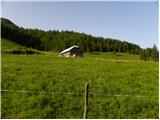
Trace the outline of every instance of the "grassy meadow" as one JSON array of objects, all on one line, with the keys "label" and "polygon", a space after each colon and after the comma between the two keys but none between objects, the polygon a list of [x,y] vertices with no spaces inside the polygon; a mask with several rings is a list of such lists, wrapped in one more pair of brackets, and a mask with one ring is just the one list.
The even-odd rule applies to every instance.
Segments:
[{"label": "grassy meadow", "polygon": [[[143,62],[139,60],[139,56],[127,53],[84,53],[84,58],[57,58],[58,53],[50,51],[51,52],[43,52],[39,55],[16,55],[5,53],[1,54],[2,59],[1,63],[2,65],[1,90],[31,91],[33,92],[1,92],[1,117],[4,118],[66,118],[83,118],[84,101],[84,96],[77,94],[71,95],[62,94],[58,95],[53,93],[84,93],[85,86],[86,82],[90,84],[90,88],[88,118],[92,119],[96,118],[100,119],[129,118],[135,119],[136,118],[158,118],[159,114],[159,103],[158,99],[159,91],[158,85],[159,81],[158,70],[158,62]],[[2,51],[8,50],[11,43],[5,40],[2,40]],[[103,93],[112,95],[111,96],[93,95],[94,94],[103,94]],[[13,50],[23,46],[14,45]],[[121,96],[113,96],[115,95],[123,95]],[[129,96],[123,96],[125,95],[131,95]]]}]

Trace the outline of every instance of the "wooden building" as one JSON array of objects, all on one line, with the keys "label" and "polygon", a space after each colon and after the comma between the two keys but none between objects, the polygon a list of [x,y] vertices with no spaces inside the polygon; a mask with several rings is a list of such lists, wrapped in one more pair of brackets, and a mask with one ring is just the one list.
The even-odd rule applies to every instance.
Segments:
[{"label": "wooden building", "polygon": [[81,57],[82,59],[83,55],[83,52],[82,51],[78,46],[74,45],[74,46],[68,48],[59,53],[59,57]]}]

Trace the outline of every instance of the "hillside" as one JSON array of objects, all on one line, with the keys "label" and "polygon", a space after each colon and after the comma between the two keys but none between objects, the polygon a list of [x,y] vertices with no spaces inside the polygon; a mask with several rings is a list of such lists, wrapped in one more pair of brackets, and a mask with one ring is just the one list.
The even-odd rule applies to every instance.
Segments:
[{"label": "hillside", "polygon": [[18,44],[10,40],[6,39],[3,39],[2,37],[1,42],[1,52],[3,53],[16,54],[20,54],[18,55],[23,54],[27,55],[31,54],[29,55],[33,54],[31,55],[38,54],[42,53],[42,52],[32,48],[28,48],[24,46]]},{"label": "hillside", "polygon": [[[140,58],[140,56],[135,54],[127,53],[117,53],[113,54],[113,52],[85,52],[84,54],[84,58],[89,59],[87,58],[91,59],[90,58],[96,59],[95,58],[98,60],[105,59],[120,60],[139,60]],[[5,52],[10,52],[14,50],[23,50],[23,51],[27,49],[30,49],[26,47],[18,44],[10,40],[6,39],[3,39],[2,37],[1,42],[1,47],[2,53]],[[46,56],[50,55],[54,57],[57,57],[58,56],[58,52],[50,51],[40,51],[38,52],[45,53],[42,55],[48,55]],[[38,50],[33,49],[32,50],[36,51]]]},{"label": "hillside", "polygon": [[127,52],[137,54],[139,54],[141,49],[138,45],[126,42],[127,41],[122,41],[110,38],[97,37],[91,36],[93,35],[88,35],[84,33],[80,33],[71,31],[61,31],[53,30],[45,31],[37,29],[26,29],[17,26],[9,20],[5,19],[6,18],[1,18],[2,36],[1,34],[2,38],[4,38],[9,39],[17,43],[25,46],[30,47],[41,50],[49,51],[50,50],[56,51],[60,51],[71,46],[75,44],[79,46],[84,52],[92,52],[96,51],[101,52],[114,52],[112,51],[121,52]]},{"label": "hillside", "polygon": [[20,49],[25,49],[25,47],[14,42],[10,40],[4,39],[2,37],[1,42],[1,49],[2,53],[4,51],[9,51],[17,49],[17,50]]}]

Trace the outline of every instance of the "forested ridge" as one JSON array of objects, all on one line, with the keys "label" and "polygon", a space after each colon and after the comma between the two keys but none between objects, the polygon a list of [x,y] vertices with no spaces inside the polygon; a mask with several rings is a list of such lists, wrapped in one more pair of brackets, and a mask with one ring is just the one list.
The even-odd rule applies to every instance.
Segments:
[{"label": "forested ridge", "polygon": [[117,52],[129,52],[139,54],[140,49],[141,49],[138,45],[126,42],[127,41],[123,41],[123,42],[119,40],[108,38],[99,37],[95,37],[91,35],[88,35],[84,33],[80,33],[71,31],[63,31],[53,30],[45,31],[37,29],[26,29],[17,26],[9,20],[7,19],[1,18],[2,36],[2,38],[6,38],[14,41],[19,44],[38,49],[47,51],[49,50],[60,51],[73,45],[77,45],[85,52],[97,51],[106,52],[116,51]]},{"label": "forested ridge", "polygon": [[63,31],[53,30],[45,31],[38,29],[31,29],[20,27],[16,25],[9,20],[4,18],[1,18],[1,37],[4,38],[11,40],[19,44],[27,47],[34,48],[39,50],[48,51],[52,50],[56,52],[59,52],[66,48],[67,48],[73,45],[77,45],[85,52],[112,52],[126,52],[136,54],[140,54],[142,60],[147,60],[151,58],[153,56],[155,61],[157,61],[158,57],[158,50],[154,44],[153,48],[149,48],[143,49],[138,45],[124,41],[121,41],[116,39],[99,37],[95,37],[91,35],[88,35],[84,33],[80,33],[72,31]]}]

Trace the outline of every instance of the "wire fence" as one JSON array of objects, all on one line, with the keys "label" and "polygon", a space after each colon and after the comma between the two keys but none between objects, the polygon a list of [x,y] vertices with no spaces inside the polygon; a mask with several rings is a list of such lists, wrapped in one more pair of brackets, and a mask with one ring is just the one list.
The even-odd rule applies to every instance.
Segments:
[{"label": "wire fence", "polygon": [[[34,91],[20,90],[9,90],[3,89],[5,90],[0,90],[2,92],[9,92],[24,93],[38,93],[42,94],[49,93],[56,95],[85,95],[85,93],[62,93],[50,91]],[[146,95],[138,95],[124,94],[113,94],[99,93],[89,93],[89,95],[96,96],[110,96],[121,97],[125,96],[123,97],[157,97],[157,98],[160,96]]]},{"label": "wire fence", "polygon": [[[3,92],[7,92],[22,93],[34,93],[45,94],[49,93],[55,95],[76,95],[83,96],[84,98],[84,106],[83,111],[84,109],[83,119],[87,119],[88,117],[88,103],[89,99],[88,101],[89,96],[109,96],[122,97],[120,96],[125,97],[137,97],[141,98],[139,97],[143,98],[152,97],[157,97],[157,98],[160,96],[146,95],[135,95],[127,94],[129,95],[125,94],[114,94],[98,93],[93,93],[91,92],[90,94],[89,89],[89,84],[87,83],[86,82],[85,91],[84,93],[78,93],[74,92],[70,93],[69,92],[63,93],[51,91],[40,91],[24,90],[15,90],[11,89],[13,90],[9,89],[11,90],[7,89],[1,89],[0,91]],[[45,101],[41,101],[44,103],[42,104],[41,102],[40,105],[43,104],[41,105],[48,103]],[[56,106],[55,110],[57,108]]]}]

